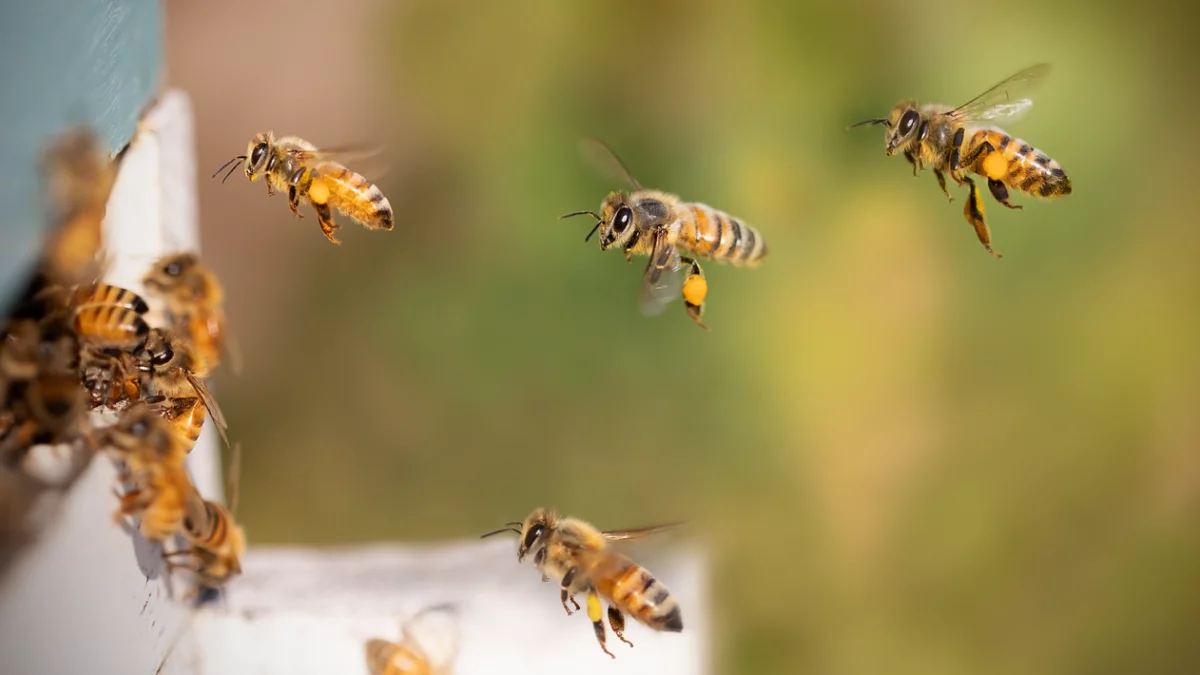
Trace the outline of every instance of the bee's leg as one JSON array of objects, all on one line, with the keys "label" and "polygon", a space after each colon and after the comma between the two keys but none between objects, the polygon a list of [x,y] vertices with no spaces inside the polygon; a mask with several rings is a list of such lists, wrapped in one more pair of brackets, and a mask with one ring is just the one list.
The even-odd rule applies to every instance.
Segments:
[{"label": "bee's leg", "polygon": [[299,210],[300,198],[296,185],[290,185],[288,191],[288,195],[289,207],[296,217],[301,219],[305,218]]},{"label": "bee's leg", "polygon": [[616,636],[623,642],[633,647],[633,643],[625,638],[623,634],[625,625],[623,613],[611,604],[608,608],[608,615],[609,623]]},{"label": "bee's leg", "polygon": [[611,657],[615,659],[615,655],[610,652],[605,645],[606,639],[606,632],[603,621],[603,615],[602,606],[600,598],[593,587],[589,587],[587,594],[587,611],[589,619],[592,621],[597,640],[602,650]]},{"label": "bee's leg", "polygon": [[689,315],[697,325],[707,331],[711,330],[701,320],[705,307],[705,301],[707,294],[707,283],[701,268],[694,259],[681,257],[680,262],[690,266],[687,277],[682,287],[682,293],[686,309]]},{"label": "bee's leg", "polygon": [[907,150],[904,153],[904,155],[907,160],[912,166],[913,177],[918,177],[918,168],[917,159],[911,151]]},{"label": "bee's leg", "polygon": [[974,229],[980,242],[990,254],[997,258],[1003,257],[991,247],[991,240],[990,231],[985,221],[983,204],[979,188],[970,177],[964,176],[964,181],[969,185],[969,196],[964,211],[964,216]]},{"label": "bee's leg", "polygon": [[576,610],[580,609],[580,605],[574,600],[573,596],[570,592],[570,587],[577,572],[576,568],[572,566],[565,574],[561,582],[561,588],[560,597],[562,605],[568,616],[573,615],[573,610],[567,606],[567,601],[570,600]]},{"label": "bee's leg", "polygon": [[331,209],[328,204],[324,204],[313,202],[312,205],[314,210],[317,214],[322,230],[324,234],[330,242],[340,245],[342,243],[334,236],[338,226],[333,222]]},{"label": "bee's leg", "polygon": [[934,169],[935,176],[941,189],[949,201],[953,201],[953,197],[948,190],[944,173],[939,169]]},{"label": "bee's leg", "polygon": [[961,166],[968,168],[973,167],[979,159],[980,159],[995,150],[989,142],[985,141],[973,149],[967,154],[960,158]]},{"label": "bee's leg", "polygon": [[633,234],[625,245],[624,250],[625,256],[628,264],[632,262],[632,251],[640,239],[640,232],[635,229]]},{"label": "bee's leg", "polygon": [[956,131],[952,143],[953,149],[950,156],[949,165],[950,170],[953,176],[960,166],[960,150],[964,141],[965,129],[960,126]]},{"label": "bee's leg", "polygon": [[989,178],[988,183],[989,189],[994,198],[1003,205],[1011,209],[1022,209],[1023,205],[1014,205],[1009,202],[1009,193],[1007,188],[1003,182]]}]

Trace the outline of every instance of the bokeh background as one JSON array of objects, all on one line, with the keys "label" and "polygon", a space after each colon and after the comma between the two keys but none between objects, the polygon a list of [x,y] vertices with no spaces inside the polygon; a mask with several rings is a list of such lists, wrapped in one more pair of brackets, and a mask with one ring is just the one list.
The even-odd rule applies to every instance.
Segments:
[{"label": "bokeh background", "polygon": [[[686,516],[713,557],[717,665],[723,673],[1192,673],[1200,671],[1200,264],[1189,135],[1197,104],[1193,9],[1188,3],[1058,2],[680,2],[512,1],[168,2],[168,81],[193,95],[198,128],[204,253],[226,283],[231,326],[244,352],[245,372],[216,381],[233,432],[246,446],[240,511],[253,543],[425,542],[466,538],[547,504],[614,528]],[[846,124],[884,113],[903,96],[959,104],[1018,69],[1042,60],[1056,65],[1029,118],[1009,129],[1058,159],[1074,180],[1074,195],[1011,212],[986,202],[1001,262],[989,258],[962,217],[963,194],[947,205],[930,172],[915,180],[903,158],[885,156],[879,128],[845,130]],[[608,140],[645,184],[715,205],[760,228],[773,254],[753,272],[709,264],[711,335],[695,329],[678,304],[659,319],[643,319],[635,305],[642,267],[583,243],[587,220],[556,221],[566,211],[596,207],[612,185],[579,161],[575,140],[586,133]],[[298,134],[322,146],[373,141],[389,149],[376,177],[398,213],[396,231],[378,234],[345,222],[340,249],[325,242],[312,215],[301,221],[238,174],[223,185],[206,177],[262,129]]]}]

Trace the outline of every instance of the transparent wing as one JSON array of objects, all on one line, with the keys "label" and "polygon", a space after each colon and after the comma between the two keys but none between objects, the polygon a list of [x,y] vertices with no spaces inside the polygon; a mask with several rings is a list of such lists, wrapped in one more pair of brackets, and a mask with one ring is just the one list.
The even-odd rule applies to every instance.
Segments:
[{"label": "transparent wing", "polygon": [[667,242],[667,228],[660,228],[654,232],[654,243],[648,264],[644,274],[639,305],[643,314],[647,316],[656,316],[662,313],[668,304],[681,294],[682,286],[682,279],[678,271],[680,267],[680,256],[673,246]]},{"label": "transparent wing", "polygon": [[229,448],[229,442],[227,434],[227,423],[205,380],[184,369],[185,375],[205,406],[225,445]]},{"label": "transparent wing", "polygon": [[602,536],[609,541],[624,541],[636,539],[654,535],[682,526],[686,523],[684,521],[674,522],[654,525],[640,528],[606,531],[602,532]]},{"label": "transparent wing", "polygon": [[1040,85],[1051,70],[1050,64],[1041,63],[1022,70],[999,83],[973,99],[951,111],[947,114],[963,122],[976,121],[1013,121],[1021,118],[1028,112],[1033,102],[1030,94]]},{"label": "transparent wing", "polygon": [[454,659],[458,651],[459,633],[459,616],[457,607],[452,604],[440,604],[425,608],[403,622],[401,627],[402,639],[409,646],[413,647],[425,656],[436,671],[447,667]]},{"label": "transparent wing", "polygon": [[303,150],[299,149],[289,150],[289,155],[317,164],[328,162],[335,163],[345,167],[352,168],[355,172],[365,175],[371,175],[375,180],[387,174],[390,168],[383,157],[385,149],[383,145],[363,143],[324,147],[311,150]]},{"label": "transparent wing", "polygon": [[584,159],[604,176],[609,179],[627,183],[636,190],[643,190],[642,186],[634,177],[622,161],[610,147],[598,139],[584,137],[580,140],[579,149]]}]

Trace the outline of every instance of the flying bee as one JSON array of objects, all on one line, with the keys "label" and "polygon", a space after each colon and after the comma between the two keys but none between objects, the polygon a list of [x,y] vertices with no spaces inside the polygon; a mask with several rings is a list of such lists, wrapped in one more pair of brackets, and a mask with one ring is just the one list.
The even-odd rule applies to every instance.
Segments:
[{"label": "flying bee", "polygon": [[624,637],[624,614],[630,614],[639,622],[657,631],[680,632],[683,627],[679,605],[668,589],[647,570],[608,546],[609,542],[636,539],[681,525],[674,523],[628,530],[601,531],[583,520],[559,516],[551,510],[538,507],[522,523],[510,522],[504,528],[482,535],[486,537],[503,532],[515,532],[519,537],[517,556],[519,563],[531,552],[544,581],[552,578],[560,581],[560,600],[568,616],[574,612],[566,603],[571,602],[577,611],[580,607],[573,597],[580,592],[586,594],[587,612],[601,649],[611,657],[616,658],[605,646],[606,633],[602,618],[601,598],[608,602],[608,621],[616,636],[631,647],[632,643]]},{"label": "flying bee", "polygon": [[200,357],[212,369],[218,365],[223,351],[227,349],[222,287],[213,271],[201,263],[195,253],[186,252],[168,255],[156,261],[145,275],[143,281],[149,293],[165,300],[171,330],[180,336],[186,336]]},{"label": "flying bee", "polygon": [[287,192],[290,209],[299,218],[303,218],[298,209],[302,202],[311,204],[325,236],[334,244],[341,244],[334,234],[338,227],[333,220],[331,209],[335,209],[372,230],[393,230],[394,221],[391,205],[379,188],[337,161],[355,153],[348,149],[320,149],[295,135],[276,139],[270,130],[256,135],[248,144],[247,154],[234,157],[214,173],[213,177],[232,164],[223,181],[244,161],[245,174],[251,182],[265,175],[269,196],[277,190]]},{"label": "flying bee", "polygon": [[888,156],[900,151],[912,165],[914,175],[927,167],[932,168],[942,191],[952,201],[945,179],[946,172],[960,185],[967,183],[968,195],[964,216],[987,251],[997,258],[1003,257],[992,248],[990,230],[985,220],[981,192],[969,173],[987,178],[989,191],[998,202],[1011,209],[1023,208],[1009,202],[1009,188],[1041,199],[1069,195],[1072,191],[1070,180],[1058,162],[1026,142],[1011,136],[994,123],[1005,120],[1014,121],[1024,116],[1032,105],[1029,93],[1044,80],[1051,69],[1050,64],[1037,64],[1015,74],[962,105],[954,107],[933,103],[922,105],[913,100],[903,100],[893,108],[888,117],[865,120],[850,127],[876,123],[885,126],[885,150]]},{"label": "flying bee", "polygon": [[425,608],[401,623],[401,638],[399,642],[376,638],[368,640],[365,646],[365,657],[370,675],[449,675],[458,649],[458,613],[453,605],[444,604]]},{"label": "flying bee", "polygon": [[[674,195],[643,188],[613,151],[601,142],[593,139],[583,139],[580,146],[585,156],[610,178],[627,183],[633,190],[610,192],[602,202],[599,212],[581,211],[563,215],[559,218],[588,215],[598,221],[585,240],[598,232],[601,250],[620,246],[629,261],[633,255],[647,255],[650,259],[644,274],[640,298],[641,311],[648,316],[660,314],[671,300],[681,294],[688,314],[699,327],[709,330],[702,321],[708,286],[698,259],[710,259],[738,266],[755,267],[769,254],[766,242],[758,231],[721,211],[700,203],[684,202]],[[678,271],[682,264],[688,267],[686,278],[680,286]]]},{"label": "flying bee", "polygon": [[184,466],[185,453],[174,431],[152,406],[140,401],[124,411],[115,424],[101,432],[101,447],[124,463],[124,468],[118,477],[122,483],[131,483],[134,487],[121,496],[113,519],[119,521],[126,517],[140,516],[139,530],[149,541],[165,541],[182,531],[189,503],[195,490]]},{"label": "flying bee", "polygon": [[[190,543],[190,548],[164,554],[170,567],[186,569],[194,574],[203,586],[220,589],[233,576],[241,573],[240,561],[245,551],[246,543],[244,530],[235,520],[238,491],[238,477],[241,456],[240,443],[233,446],[229,470],[229,507],[224,507],[214,501],[203,499],[198,492],[193,492],[189,500],[183,525],[183,533]],[[184,563],[174,562],[180,558],[184,559]]]},{"label": "flying bee", "polygon": [[145,400],[154,403],[167,403],[162,412],[176,429],[181,439],[191,439],[193,444],[199,432],[197,428],[203,418],[197,418],[192,408],[202,405],[214,423],[223,440],[228,445],[225,419],[204,378],[208,375],[208,367],[186,340],[182,340],[167,331],[155,328],[149,331],[145,340],[134,353],[134,358],[142,372],[140,388]]}]

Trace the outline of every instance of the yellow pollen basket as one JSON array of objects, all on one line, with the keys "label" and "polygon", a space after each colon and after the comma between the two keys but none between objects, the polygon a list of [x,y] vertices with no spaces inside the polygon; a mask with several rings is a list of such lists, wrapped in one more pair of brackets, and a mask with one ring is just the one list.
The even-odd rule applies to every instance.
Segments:
[{"label": "yellow pollen basket", "polygon": [[315,203],[324,204],[329,201],[330,193],[329,187],[323,179],[317,178],[313,182],[309,189],[308,196]]},{"label": "yellow pollen basket", "polygon": [[589,593],[587,600],[587,611],[589,619],[593,621],[600,621],[602,616],[602,608],[599,596],[593,593]]},{"label": "yellow pollen basket", "polygon": [[708,288],[706,280],[701,275],[692,275],[685,282],[682,291],[685,300],[692,305],[701,305],[704,301],[706,297]]}]

